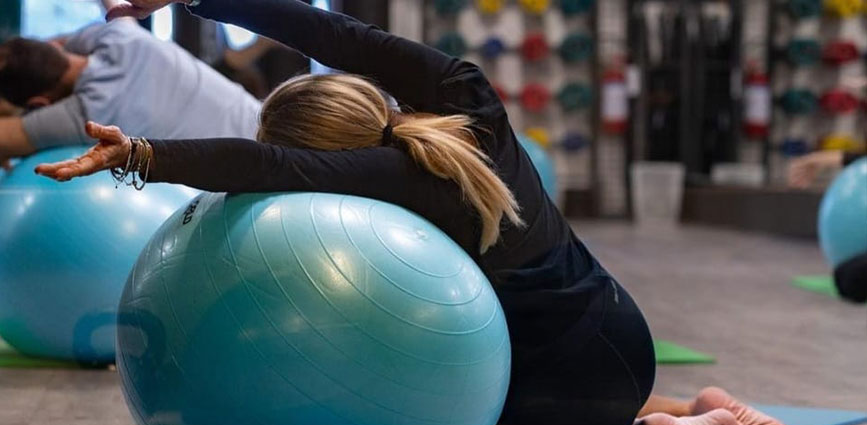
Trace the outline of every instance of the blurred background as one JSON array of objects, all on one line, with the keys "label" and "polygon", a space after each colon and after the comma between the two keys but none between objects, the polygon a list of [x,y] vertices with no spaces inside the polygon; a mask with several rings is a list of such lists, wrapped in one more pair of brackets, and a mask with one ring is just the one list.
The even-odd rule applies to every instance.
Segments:
[{"label": "blurred background", "polygon": [[[858,2],[794,0],[652,0],[482,1],[448,0],[316,0],[316,6],[339,11],[481,65],[506,101],[513,125],[548,151],[556,166],[559,198],[567,216],[630,218],[643,206],[649,209],[666,207],[642,204],[642,200],[665,198],[682,202],[682,220],[813,238],[821,190],[786,191],[787,164],[795,157],[821,149],[864,150],[862,91],[846,81],[863,76],[867,38]],[[257,36],[242,29],[197,19],[181,7],[164,9],[143,23],[160,39],[173,40],[208,63],[230,62],[219,69],[260,97],[290,76],[310,70],[311,62],[287,49],[257,45]],[[47,39],[102,19],[98,3],[78,0],[0,0],[0,35],[19,34]],[[669,182],[671,186],[635,187],[649,173]],[[647,161],[670,163],[671,167],[647,171]],[[251,59],[234,53],[255,50]],[[674,188],[681,179],[686,184],[683,193]],[[818,189],[830,181],[828,177],[817,180]]]}]

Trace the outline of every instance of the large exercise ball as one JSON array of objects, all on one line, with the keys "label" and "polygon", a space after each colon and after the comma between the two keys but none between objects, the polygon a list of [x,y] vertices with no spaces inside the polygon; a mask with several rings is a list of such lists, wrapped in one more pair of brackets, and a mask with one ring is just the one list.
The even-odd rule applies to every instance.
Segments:
[{"label": "large exercise ball", "polygon": [[24,159],[0,183],[0,336],[21,353],[34,356],[91,363],[113,363],[115,354],[116,312],[123,286],[138,255],[153,233],[169,215],[196,195],[195,191],[179,186],[149,185],[141,192],[129,189],[118,190],[107,172],[61,184],[34,174],[35,165],[74,158],[85,151],[86,147],[69,147],[42,152]]},{"label": "large exercise ball", "polygon": [[836,267],[860,254],[867,253],[867,157],[850,165],[835,179],[825,195],[820,207],[819,222],[819,231],[821,245],[826,257],[832,266]]},{"label": "large exercise ball", "polygon": [[128,404],[139,425],[220,425],[271,424],[324,425],[491,425],[496,423],[504,403],[510,375],[510,343],[503,312],[494,291],[479,268],[460,247],[430,223],[405,209],[382,202],[344,195],[299,193],[233,195],[204,194],[170,218],[154,236],[134,267],[121,301],[118,334],[118,367]]},{"label": "large exercise ball", "polygon": [[530,158],[536,168],[542,182],[543,187],[548,195],[552,199],[557,199],[558,193],[556,170],[554,163],[546,151],[534,141],[522,135],[518,137],[520,143]]}]

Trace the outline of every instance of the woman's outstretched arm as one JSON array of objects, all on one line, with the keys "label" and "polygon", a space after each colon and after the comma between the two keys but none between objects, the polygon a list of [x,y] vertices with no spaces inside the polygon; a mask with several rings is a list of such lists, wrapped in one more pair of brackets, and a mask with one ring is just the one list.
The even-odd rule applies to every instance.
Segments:
[{"label": "woman's outstretched arm", "polygon": [[193,13],[206,18],[238,25],[287,45],[327,66],[347,72],[362,75],[372,79],[400,101],[419,111],[435,112],[437,102],[441,102],[439,90],[443,82],[465,72],[472,72],[476,67],[431,48],[393,35],[344,15],[318,9],[296,0],[203,0],[198,6],[189,8]]},{"label": "woman's outstretched arm", "polygon": [[[478,67],[470,63],[444,54],[432,48],[388,33],[347,16],[318,9],[296,0],[202,0],[189,10],[202,17],[238,25],[283,43],[330,67],[368,77],[416,112],[428,112],[440,115],[457,114],[468,114],[482,126],[489,128],[499,125],[508,125],[504,106],[492,86]],[[170,3],[189,3],[191,0],[127,0],[124,4],[109,11],[108,19],[124,16],[143,18]],[[486,138],[488,143],[497,142],[491,138]]]},{"label": "woman's outstretched arm", "polygon": [[[139,175],[151,182],[177,183],[212,192],[248,192],[313,191],[343,193],[374,198],[396,203],[406,203],[397,197],[412,192],[408,182],[420,180],[412,176],[423,172],[412,160],[395,148],[379,147],[339,151],[318,151],[263,144],[244,139],[205,139],[197,140],[150,141],[153,152],[148,170],[139,170]],[[126,165],[132,148],[132,142],[119,128],[88,123],[86,127],[87,134],[100,141],[84,155],[75,159],[53,164],[43,164],[36,168],[37,173],[62,181]]]}]

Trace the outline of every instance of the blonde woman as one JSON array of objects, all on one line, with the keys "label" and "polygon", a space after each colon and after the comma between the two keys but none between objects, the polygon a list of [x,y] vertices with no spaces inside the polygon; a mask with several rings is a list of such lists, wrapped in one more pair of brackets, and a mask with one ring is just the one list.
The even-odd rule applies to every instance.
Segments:
[{"label": "blonde woman", "polygon": [[[512,382],[501,424],[558,424],[631,425],[641,414],[645,424],[776,424],[716,389],[707,389],[690,404],[657,398],[648,403],[656,372],[652,340],[642,314],[629,295],[580,242],[544,191],[533,165],[518,144],[504,107],[478,67],[362,24],[346,16],[325,12],[292,0],[202,0],[189,8],[204,17],[241,25],[294,48],[328,66],[351,73],[339,75],[307,75],[290,80],[274,91],[263,105],[257,143],[237,139],[164,141],[129,138],[117,128],[88,123],[87,131],[101,142],[81,159],[38,167],[37,172],[61,180],[119,166],[149,181],[181,183],[212,191],[246,192],[307,191],[347,193],[399,204],[425,217],[451,236],[481,267],[495,287],[508,319],[513,350]],[[141,17],[170,2],[166,0],[133,0],[131,5],[114,9],[109,16],[130,15]],[[404,106],[399,110],[391,107],[377,83]],[[663,412],[694,417],[678,418]]]}]

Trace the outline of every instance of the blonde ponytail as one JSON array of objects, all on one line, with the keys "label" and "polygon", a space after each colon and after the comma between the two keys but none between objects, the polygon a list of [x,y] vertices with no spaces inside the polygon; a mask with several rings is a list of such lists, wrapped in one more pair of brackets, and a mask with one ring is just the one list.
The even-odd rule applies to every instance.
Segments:
[{"label": "blonde ponytail", "polygon": [[404,115],[392,110],[381,92],[372,84],[356,75],[306,75],[290,80],[279,87],[268,97],[263,105],[258,136],[259,142],[327,150],[349,149],[382,145],[384,131],[390,143],[403,144],[409,154],[415,161],[437,177],[454,181],[459,185],[465,198],[478,212],[482,222],[480,252],[484,253],[499,240],[501,223],[504,217],[515,226],[523,225],[519,212],[519,206],[512,192],[491,168],[490,158],[479,148],[477,139],[471,129],[472,119],[462,115],[442,116],[415,114]]},{"label": "blonde ponytail", "polygon": [[430,172],[440,178],[452,180],[458,183],[465,197],[478,210],[482,223],[482,233],[480,243],[480,249],[483,254],[500,239],[500,224],[504,216],[514,225],[523,225],[518,212],[519,207],[511,191],[490,167],[490,160],[478,147],[474,134],[469,128],[472,123],[469,117],[458,115],[438,117],[416,117],[410,116],[403,122],[393,127],[394,138],[406,144],[407,150],[414,160]]}]

